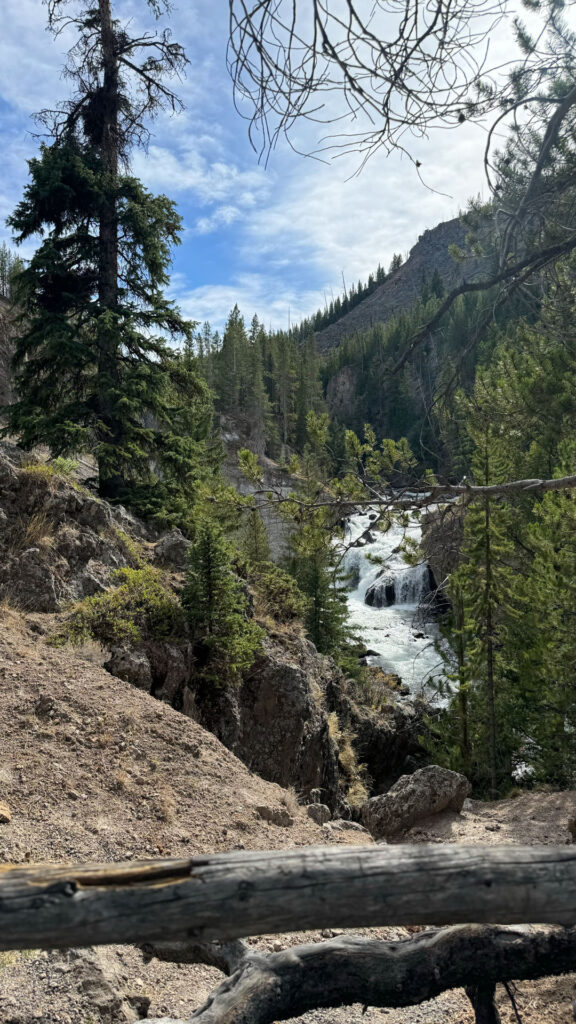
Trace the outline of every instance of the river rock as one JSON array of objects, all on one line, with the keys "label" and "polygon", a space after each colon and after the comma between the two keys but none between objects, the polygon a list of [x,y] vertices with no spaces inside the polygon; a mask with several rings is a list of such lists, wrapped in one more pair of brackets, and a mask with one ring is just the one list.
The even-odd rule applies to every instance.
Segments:
[{"label": "river rock", "polygon": [[387,837],[405,830],[416,822],[446,810],[461,812],[464,801],[471,791],[471,786],[465,776],[436,765],[430,765],[418,770],[411,775],[402,776],[386,794],[367,800],[362,809],[362,821],[375,837]]},{"label": "river rock", "polygon": [[6,824],[10,822],[12,817],[10,808],[6,802],[0,801],[0,824]]},{"label": "river rock", "polygon": [[368,588],[365,595],[365,604],[371,607],[379,608],[393,606],[396,600],[396,589],[394,579],[388,575],[383,570]]}]

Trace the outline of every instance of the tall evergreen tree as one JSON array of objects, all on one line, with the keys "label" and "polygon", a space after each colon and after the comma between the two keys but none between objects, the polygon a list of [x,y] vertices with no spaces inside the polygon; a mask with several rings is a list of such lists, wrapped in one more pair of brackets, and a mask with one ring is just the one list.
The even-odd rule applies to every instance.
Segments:
[{"label": "tall evergreen tree", "polygon": [[23,266],[22,262],[14,251],[9,248],[4,241],[0,246],[0,296],[9,299],[11,298],[12,289],[14,277],[22,270]]},{"label": "tall evergreen tree", "polygon": [[[30,165],[30,179],[24,198],[9,221],[19,242],[41,234],[41,245],[17,281],[17,297],[22,310],[23,333],[18,342],[15,362],[19,400],[11,410],[9,427],[25,446],[46,442],[56,454],[89,447],[98,461],[100,493],[111,500],[126,496],[132,482],[150,475],[150,459],[159,457],[162,430],[170,423],[164,388],[167,352],[165,334],[189,336],[191,328],[163,295],[172,244],[177,243],[180,221],[172,203],[163,196],[153,197],[127,171],[131,148],[147,139],[145,119],[166,104],[174,109],[179,103],[168,82],[187,62],[183,51],[166,30],[133,35],[112,16],[111,0],[77,3],[73,0],[48,0],[49,27],[56,33],[65,25],[79,33],[65,70],[76,91],[59,109],[43,111],[39,118],[55,138]],[[155,18],[169,8],[163,0],[146,0]]]}]

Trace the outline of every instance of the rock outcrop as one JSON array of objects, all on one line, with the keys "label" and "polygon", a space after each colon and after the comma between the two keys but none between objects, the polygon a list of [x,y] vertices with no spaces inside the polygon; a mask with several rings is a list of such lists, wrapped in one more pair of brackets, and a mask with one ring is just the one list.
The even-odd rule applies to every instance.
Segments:
[{"label": "rock outcrop", "polygon": [[183,695],[182,710],[208,728],[250,768],[263,778],[284,786],[293,786],[301,797],[309,798],[313,790],[318,791],[323,802],[334,808],[339,799],[339,778],[337,748],[330,736],[327,716],[321,705],[322,697],[332,677],[340,674],[331,660],[320,655],[310,642],[299,637],[286,635],[280,640],[270,637],[265,641],[263,651],[239,688],[218,690],[212,686],[206,688],[191,680]]},{"label": "rock outcrop", "polygon": [[342,677],[334,677],[327,687],[326,699],[329,710],[335,711],[341,724],[353,737],[353,746],[359,763],[366,767],[372,793],[381,793],[392,785],[406,770],[408,762],[417,763],[424,753],[418,741],[423,729],[425,703],[418,699],[395,703],[391,695],[390,704],[384,704],[376,710],[353,699],[348,692],[348,686]]},{"label": "rock outcrop", "polygon": [[[294,486],[294,480],[287,471],[271,459],[264,455],[264,441],[253,437],[245,421],[221,416],[221,436],[225,451],[225,458],[222,468],[223,477],[240,495],[247,496],[257,491],[268,490],[285,497],[290,494]],[[261,503],[260,514],[267,532],[272,560],[277,561],[286,555],[291,528],[289,523],[267,501]],[[240,470],[238,463],[238,453],[242,448],[247,448],[257,454],[262,473],[260,482],[256,485],[246,479]]]},{"label": "rock outcrop", "polygon": [[465,776],[436,765],[430,765],[415,772],[411,775],[402,776],[386,794],[372,798],[366,802],[362,810],[362,821],[375,838],[387,838],[405,830],[417,822],[446,810],[461,812],[464,801],[472,789]]},{"label": "rock outcrop", "polygon": [[154,561],[160,566],[182,570],[186,567],[188,553],[192,543],[186,538],[178,528],[173,528],[158,541],[154,547],[153,556]]},{"label": "rock outcrop", "polygon": [[113,570],[133,565],[133,554],[125,535],[140,539],[146,532],[140,523],[125,509],[108,505],[71,480],[54,474],[43,464],[23,465],[23,453],[13,445],[3,442],[0,446],[0,520],[4,523],[0,535],[0,596],[25,611],[49,613],[58,611],[70,602],[104,591],[110,586]]}]

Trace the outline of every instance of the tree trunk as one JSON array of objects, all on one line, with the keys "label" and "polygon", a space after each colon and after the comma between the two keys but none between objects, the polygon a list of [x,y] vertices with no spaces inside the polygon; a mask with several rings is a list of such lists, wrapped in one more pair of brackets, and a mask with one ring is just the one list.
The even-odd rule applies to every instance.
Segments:
[{"label": "tree trunk", "polygon": [[[467,922],[522,923],[527,921],[573,925],[576,920],[576,849],[573,845],[557,847],[473,847],[432,844],[417,846],[309,848],[275,852],[248,851],[174,860],[94,866],[0,868],[0,950],[35,948],[65,948],[75,945],[193,940],[198,942],[227,941],[248,936],[310,929],[442,924]],[[469,983],[488,980],[481,974]]]},{"label": "tree trunk", "polygon": [[491,541],[491,535],[490,498],[485,498],[485,560],[486,582],[486,648],[487,670],[487,691],[490,775],[492,797],[496,798],[498,794],[497,765],[497,747],[496,724],[494,655],[493,589],[493,575]]},{"label": "tree trunk", "polygon": [[[100,313],[98,324],[99,356],[98,374],[99,380],[99,393],[98,398],[100,426],[98,440],[106,446],[119,446],[122,441],[122,424],[118,416],[112,392],[119,387],[118,363],[119,343],[116,317],[118,310],[118,235],[117,194],[119,154],[119,72],[116,51],[116,39],[112,21],[110,0],[98,0],[100,23],[100,40],[102,52],[103,81],[99,96],[100,136],[97,141],[101,156],[104,191],[99,224],[99,265],[98,294]],[[99,456],[100,492],[103,497],[113,499],[118,497],[123,485],[123,475],[110,467],[110,454]]]}]

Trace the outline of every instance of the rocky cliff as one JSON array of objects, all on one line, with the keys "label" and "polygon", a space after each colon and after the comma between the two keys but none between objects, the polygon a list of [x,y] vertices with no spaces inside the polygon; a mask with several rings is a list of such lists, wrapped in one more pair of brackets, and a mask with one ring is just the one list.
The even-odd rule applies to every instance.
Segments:
[{"label": "rocky cliff", "polygon": [[466,252],[466,236],[468,230],[458,217],[424,232],[410,252],[408,259],[366,298],[336,322],[316,334],[317,345],[321,352],[337,345],[346,337],[380,323],[384,323],[396,314],[409,309],[418,301],[424,281],[430,281],[434,272],[438,271],[446,290],[453,289],[467,279],[474,278],[485,270],[483,260],[471,255],[461,260],[455,260],[448,249],[454,244]]}]

